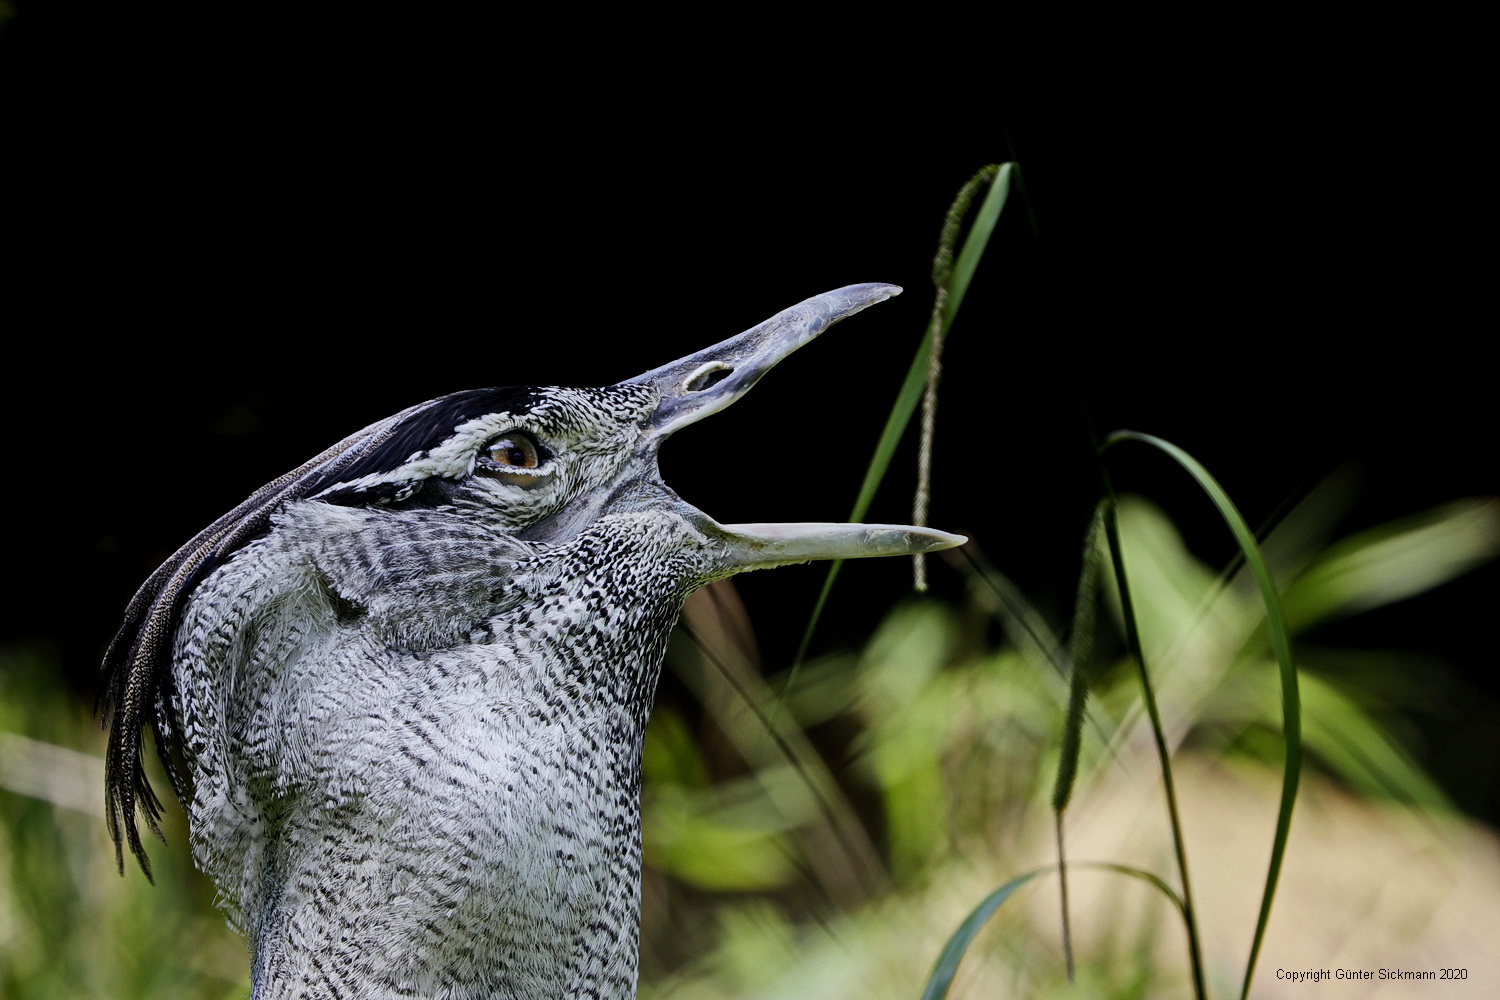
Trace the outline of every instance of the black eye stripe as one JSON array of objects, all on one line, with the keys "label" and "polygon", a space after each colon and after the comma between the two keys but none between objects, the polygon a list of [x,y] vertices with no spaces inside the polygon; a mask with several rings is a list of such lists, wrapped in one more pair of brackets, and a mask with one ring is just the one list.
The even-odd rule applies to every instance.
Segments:
[{"label": "black eye stripe", "polygon": [[[378,441],[357,443],[352,450],[311,476],[298,495],[315,495],[341,483],[351,483],[366,477],[392,472],[441,444],[454,433],[455,428],[469,420],[487,413],[526,414],[541,398],[540,391],[532,387],[503,387],[458,392],[413,407]],[[360,489],[327,493],[319,498],[329,502],[360,502],[368,497],[368,490]]]}]

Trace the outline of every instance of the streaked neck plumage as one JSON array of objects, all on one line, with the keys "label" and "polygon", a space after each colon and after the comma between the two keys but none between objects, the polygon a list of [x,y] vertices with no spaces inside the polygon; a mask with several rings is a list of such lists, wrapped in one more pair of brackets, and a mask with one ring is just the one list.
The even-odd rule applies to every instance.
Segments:
[{"label": "streaked neck plumage", "polygon": [[[257,996],[326,996],[629,997],[635,990],[640,873],[639,752],[665,645],[687,589],[678,562],[693,528],[673,515],[640,513],[608,516],[564,546],[526,545],[445,511],[414,518],[301,503],[278,518],[276,534],[252,545],[209,579],[189,604],[177,675],[182,714],[200,779],[192,806],[195,858],[221,887],[238,886],[238,908],[253,949]],[[237,627],[224,628],[228,608],[237,609]],[[238,689],[232,703],[208,694]]]}]

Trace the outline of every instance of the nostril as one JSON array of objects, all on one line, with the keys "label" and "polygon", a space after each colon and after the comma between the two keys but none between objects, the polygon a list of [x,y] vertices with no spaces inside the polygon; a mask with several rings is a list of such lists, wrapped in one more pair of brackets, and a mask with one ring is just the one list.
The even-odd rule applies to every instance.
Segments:
[{"label": "nostril", "polygon": [[684,383],[686,390],[690,392],[698,392],[703,391],[715,385],[733,373],[734,368],[719,362],[710,362],[693,373]]}]

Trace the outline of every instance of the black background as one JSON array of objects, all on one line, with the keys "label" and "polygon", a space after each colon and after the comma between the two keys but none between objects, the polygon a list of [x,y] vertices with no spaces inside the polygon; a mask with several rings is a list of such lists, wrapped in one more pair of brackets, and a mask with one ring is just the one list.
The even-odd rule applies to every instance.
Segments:
[{"label": "black background", "polygon": [[[809,26],[549,22],[545,28],[467,16],[450,22],[418,9],[13,3],[0,30],[5,278],[8,577],[2,640],[51,646],[81,697],[91,696],[97,661],[132,590],[171,549],[252,490],[349,432],[413,402],[474,385],[610,383],[720,340],[811,294],[856,281],[894,281],[907,289],[789,360],[734,409],[684,433],[662,455],[667,482],[721,521],[843,519],[931,308],[930,261],[942,216],[958,187],[982,164],[1015,158],[1023,173],[951,338],[942,391],[932,523],[963,532],[1057,622],[1070,600],[1082,527],[1098,488],[1087,428],[1148,430],[1184,446],[1216,473],[1256,526],[1338,468],[1361,484],[1340,528],[1353,531],[1463,496],[1494,494],[1491,224],[1471,78],[1463,52],[1409,58],[1420,42],[1212,36],[1212,45],[1112,48],[1107,39],[1089,51],[1017,28],[956,44],[895,23],[865,38]],[[1311,638],[1348,647],[1430,649],[1455,668],[1419,719],[1427,743],[1414,747],[1471,809],[1494,816],[1494,566],[1414,600],[1326,628]],[[805,568],[741,578],[769,662],[785,662],[822,574]],[[1121,465],[1118,482],[1166,502],[1198,553],[1220,565],[1232,551],[1208,508],[1165,463],[1143,451]],[[908,569],[894,560],[848,568],[822,641],[854,644],[903,591]],[[905,521],[915,455],[899,456],[870,520]],[[960,579],[938,567],[935,589],[956,596]]]}]

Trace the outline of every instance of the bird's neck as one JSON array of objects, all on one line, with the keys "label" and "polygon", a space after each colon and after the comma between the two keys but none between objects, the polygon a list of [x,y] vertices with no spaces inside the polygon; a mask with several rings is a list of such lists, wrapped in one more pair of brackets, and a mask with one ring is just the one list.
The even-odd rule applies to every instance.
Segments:
[{"label": "bird's neck", "polygon": [[[659,565],[660,538],[616,525],[554,548],[496,556],[509,561],[497,583],[480,552],[471,567],[448,556],[444,586],[406,589],[388,578],[375,599],[342,584],[340,559],[325,544],[300,583],[268,551],[227,567],[206,585],[200,601],[242,600],[262,575],[293,583],[265,596],[234,635],[205,634],[186,644],[180,691],[234,691],[230,704],[184,704],[189,729],[206,734],[195,764],[194,838],[196,859],[240,909],[254,949],[256,996],[393,995],[633,997],[638,946],[640,866],[639,753],[665,646],[684,595],[676,573]],[[383,557],[400,563],[385,525]]]}]

